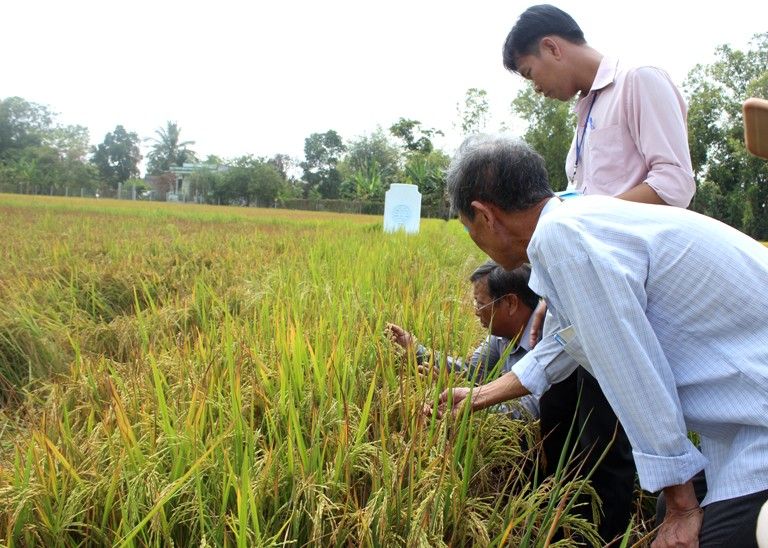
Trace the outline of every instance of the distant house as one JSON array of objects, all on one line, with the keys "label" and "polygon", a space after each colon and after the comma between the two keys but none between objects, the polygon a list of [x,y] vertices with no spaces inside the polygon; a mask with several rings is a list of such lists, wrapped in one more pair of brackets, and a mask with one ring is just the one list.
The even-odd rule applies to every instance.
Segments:
[{"label": "distant house", "polygon": [[170,190],[167,199],[170,201],[187,201],[193,198],[191,190],[190,174],[203,170],[207,170],[217,172],[222,172],[228,170],[227,166],[215,164],[203,163],[185,163],[181,166],[171,166],[169,172],[174,176],[174,188]]},{"label": "distant house", "polygon": [[148,197],[150,199],[164,201],[168,195],[174,191],[175,187],[175,176],[172,174],[167,172],[160,175],[146,175],[144,178],[145,183],[150,187],[151,191]]}]

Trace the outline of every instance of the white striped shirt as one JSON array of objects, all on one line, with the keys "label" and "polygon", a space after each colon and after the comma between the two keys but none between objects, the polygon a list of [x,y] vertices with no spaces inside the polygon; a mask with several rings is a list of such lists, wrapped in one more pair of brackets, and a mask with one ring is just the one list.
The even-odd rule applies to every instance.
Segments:
[{"label": "white striped shirt", "polygon": [[[553,198],[545,207],[527,250],[532,267],[530,287],[544,297],[560,326],[572,326],[576,336],[564,349],[595,376],[629,437],[642,487],[651,491],[683,483],[704,467],[709,490],[704,504],[768,489],[768,249],[735,229],[710,218],[679,208],[634,203],[603,196],[590,196],[562,203]],[[512,369],[525,387],[537,396],[576,367],[575,362],[560,351],[551,334]],[[687,430],[700,434],[701,452],[688,440]]]}]

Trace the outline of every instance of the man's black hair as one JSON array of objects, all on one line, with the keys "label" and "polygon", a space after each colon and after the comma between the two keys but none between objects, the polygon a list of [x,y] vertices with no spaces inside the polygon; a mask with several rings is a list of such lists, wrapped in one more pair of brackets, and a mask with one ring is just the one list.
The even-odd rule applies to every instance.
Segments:
[{"label": "man's black hair", "polygon": [[518,72],[517,61],[518,56],[537,53],[540,39],[546,36],[558,36],[570,42],[581,45],[586,43],[583,32],[577,23],[570,15],[556,7],[548,4],[531,6],[521,14],[516,23],[507,36],[503,49],[503,59],[504,67],[512,72]]},{"label": "man's black hair", "polygon": [[474,283],[481,279],[486,277],[494,270],[499,267],[498,263],[490,259],[485,262],[476,268],[472,273],[469,278],[470,282]]},{"label": "man's black hair", "polygon": [[488,291],[490,297],[495,300],[509,294],[515,294],[527,306],[533,311],[536,307],[540,297],[531,290],[528,284],[531,272],[530,265],[524,264],[510,271],[505,270],[494,261],[488,260],[473,271],[469,280],[474,283],[487,277]]}]

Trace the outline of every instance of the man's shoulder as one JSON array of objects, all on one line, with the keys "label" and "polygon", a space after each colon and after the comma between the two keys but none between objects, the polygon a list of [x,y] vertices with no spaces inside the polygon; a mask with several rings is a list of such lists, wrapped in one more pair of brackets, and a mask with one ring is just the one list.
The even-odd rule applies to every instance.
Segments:
[{"label": "man's shoulder", "polygon": [[616,208],[622,207],[627,202],[614,197],[602,195],[586,195],[564,201],[559,207],[554,208],[544,216],[540,220],[539,226],[536,228],[552,225],[569,225],[576,221],[581,220],[588,216],[591,218],[595,218],[599,217],[601,212],[611,211]]},{"label": "man's shoulder", "polygon": [[619,63],[617,70],[617,77],[626,82],[636,83],[634,84],[649,82],[671,86],[676,88],[670,76],[666,70],[655,65],[647,64],[632,64],[624,65]]},{"label": "man's shoulder", "polygon": [[571,250],[575,247],[582,246],[585,241],[594,238],[601,239],[604,232],[608,226],[615,231],[617,225],[626,226],[627,220],[637,215],[637,211],[633,209],[630,202],[609,196],[595,195],[589,195],[569,200],[562,204],[540,219],[536,227],[531,242],[532,251],[545,248],[552,253],[558,253],[564,250]]}]

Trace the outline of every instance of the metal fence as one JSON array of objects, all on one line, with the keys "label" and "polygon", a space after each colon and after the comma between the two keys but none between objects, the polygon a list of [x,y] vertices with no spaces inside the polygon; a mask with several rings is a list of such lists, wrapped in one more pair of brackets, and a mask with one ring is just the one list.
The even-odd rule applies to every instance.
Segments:
[{"label": "metal fence", "polygon": [[[374,201],[360,201],[333,199],[293,199],[276,202],[275,207],[289,209],[316,211],[322,211],[378,215],[383,215],[384,211],[384,202]],[[447,206],[426,206],[422,205],[421,212],[421,218],[440,218],[447,219],[449,216],[449,210]]]},{"label": "metal fence", "polygon": [[[83,187],[71,187],[59,188],[51,186],[30,184],[0,183],[0,193],[59,196],[66,197],[95,198],[152,201],[162,201],[193,204],[204,203],[200,198],[180,193],[146,190],[130,186],[125,188],[96,190]],[[330,199],[288,199],[266,203],[255,201],[249,207],[275,208],[312,211],[321,211],[358,214],[383,215],[385,202]],[[421,218],[449,218],[448,206],[428,206],[422,205]],[[243,206],[245,204],[214,204],[221,205]]]},{"label": "metal fence", "polygon": [[0,183],[0,193],[30,195],[91,198],[102,198],[128,200],[169,201],[190,203],[195,202],[191,197],[171,192],[163,192],[155,190],[146,190],[145,188],[129,186],[121,189],[96,189],[84,187],[56,187],[38,184]]}]

